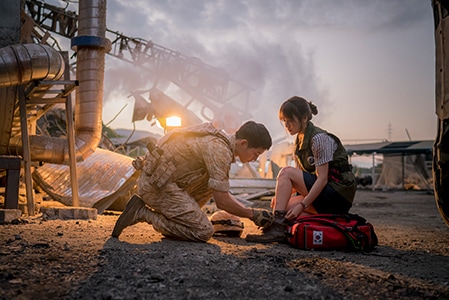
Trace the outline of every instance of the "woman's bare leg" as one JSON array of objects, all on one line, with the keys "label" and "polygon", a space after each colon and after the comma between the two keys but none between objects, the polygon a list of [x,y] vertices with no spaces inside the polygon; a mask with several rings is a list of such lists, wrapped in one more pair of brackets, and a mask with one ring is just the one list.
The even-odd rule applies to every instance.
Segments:
[{"label": "woman's bare leg", "polygon": [[[280,172],[277,178],[275,196],[274,211],[285,211],[289,209],[290,204],[289,204],[291,197],[293,189],[299,192],[303,197],[307,195],[308,192],[304,181],[303,172],[297,168],[291,167],[284,167]],[[301,200],[295,200],[296,204],[298,202]]]}]

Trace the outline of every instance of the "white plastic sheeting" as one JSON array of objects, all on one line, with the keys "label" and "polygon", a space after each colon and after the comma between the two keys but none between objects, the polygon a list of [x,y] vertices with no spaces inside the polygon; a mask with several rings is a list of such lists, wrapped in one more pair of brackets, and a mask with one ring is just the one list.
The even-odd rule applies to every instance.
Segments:
[{"label": "white plastic sheeting", "polygon": [[[99,148],[84,161],[77,164],[79,191],[79,205],[82,207],[97,208],[99,214],[103,213],[105,209],[109,208],[115,201],[124,196],[126,197],[135,185],[139,174],[132,165],[133,158]],[[69,166],[65,165],[53,164],[48,163],[38,168],[33,172],[33,178],[36,184],[40,187],[51,197],[55,200],[67,205],[72,205],[72,191],[71,187]]]}]

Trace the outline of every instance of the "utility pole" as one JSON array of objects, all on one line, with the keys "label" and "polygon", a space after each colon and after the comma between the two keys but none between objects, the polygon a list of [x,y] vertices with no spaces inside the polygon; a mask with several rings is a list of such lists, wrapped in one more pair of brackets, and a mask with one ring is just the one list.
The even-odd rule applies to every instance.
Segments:
[{"label": "utility pole", "polygon": [[391,123],[390,124],[389,122],[387,131],[388,135],[388,141],[391,141],[392,137],[392,131],[393,131]]}]

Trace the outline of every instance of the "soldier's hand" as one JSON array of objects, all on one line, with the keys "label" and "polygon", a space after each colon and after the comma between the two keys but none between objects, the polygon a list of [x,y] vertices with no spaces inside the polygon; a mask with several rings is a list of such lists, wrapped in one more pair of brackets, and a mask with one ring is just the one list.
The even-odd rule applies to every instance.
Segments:
[{"label": "soldier's hand", "polygon": [[273,222],[274,218],[274,217],[272,212],[268,210],[259,208],[252,208],[253,216],[249,219],[251,220],[258,226],[264,228],[270,227]]},{"label": "soldier's hand", "polygon": [[143,168],[144,162],[144,157],[142,156],[137,157],[134,161],[133,159],[132,163],[133,167],[137,170],[141,170]]}]

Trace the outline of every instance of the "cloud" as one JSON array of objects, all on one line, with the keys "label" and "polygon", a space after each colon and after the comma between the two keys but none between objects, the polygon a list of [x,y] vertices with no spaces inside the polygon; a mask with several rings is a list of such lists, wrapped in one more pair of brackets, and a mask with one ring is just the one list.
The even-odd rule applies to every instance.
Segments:
[{"label": "cloud", "polygon": [[[295,9],[303,7],[294,1],[281,5],[275,1],[196,1],[192,3],[184,1],[141,1],[133,2],[132,9],[137,12],[137,17],[130,18],[131,5],[126,1],[110,1],[108,9],[108,27],[117,26],[125,34],[136,30],[132,23],[139,18],[145,23],[146,32],[155,43],[174,50],[178,50],[185,55],[198,57],[209,65],[225,69],[232,79],[243,83],[253,89],[247,109],[254,115],[254,119],[270,123],[276,122],[276,131],[282,130],[277,123],[277,111],[281,103],[289,97],[295,95],[309,97],[322,104],[326,101],[320,89],[321,84],[315,73],[312,52],[306,53],[297,36],[296,28],[289,27],[301,21],[295,20]],[[119,17],[123,14],[127,14],[128,18]],[[236,103],[242,107],[244,103]]]},{"label": "cloud", "polygon": [[[328,120],[346,118],[345,112],[351,110],[346,101],[353,95],[346,93],[337,93],[337,89],[355,89],[354,83],[365,81],[364,88],[372,93],[385,80],[393,86],[397,82],[386,77],[397,71],[398,76],[407,76],[412,73],[412,64],[424,71],[429,62],[422,59],[422,54],[433,47],[432,40],[432,28],[431,1],[415,0],[376,0],[370,1],[348,0],[219,0],[215,1],[201,0],[192,1],[176,0],[159,1],[155,0],[108,0],[107,5],[107,27],[131,37],[144,38],[169,49],[178,51],[187,56],[197,57],[209,65],[226,70],[233,79],[252,87],[248,107],[257,121],[266,122],[275,136],[284,134],[277,119],[277,110],[282,102],[293,95],[303,96],[317,104],[320,120]],[[116,95],[131,89],[142,89],[151,84],[148,77],[138,67],[108,59],[105,85],[110,93]],[[364,101],[368,104],[373,103],[369,93],[351,101]],[[400,101],[392,86],[389,101]],[[384,80],[370,83],[363,79],[366,75]],[[413,40],[414,35],[427,39],[422,43]],[[388,65],[398,65],[393,71],[387,69]],[[386,107],[385,103],[375,102],[380,107]],[[391,56],[396,53],[404,53],[400,56]],[[410,94],[420,94],[410,89]],[[241,102],[237,104],[244,107],[246,103]],[[343,123],[336,120],[333,125]],[[401,70],[407,70],[408,74],[404,74]],[[352,110],[351,114],[360,113]]]}]

